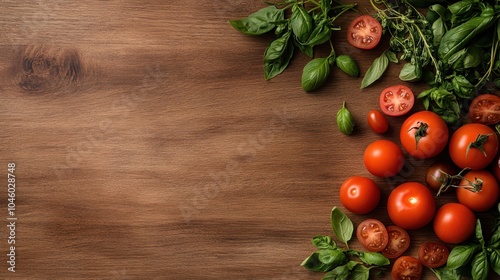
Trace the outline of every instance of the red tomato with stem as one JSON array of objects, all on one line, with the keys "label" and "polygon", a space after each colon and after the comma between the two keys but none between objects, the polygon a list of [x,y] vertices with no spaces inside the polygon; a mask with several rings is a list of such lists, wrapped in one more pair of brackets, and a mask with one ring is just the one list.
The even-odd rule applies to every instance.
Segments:
[{"label": "red tomato with stem", "polygon": [[408,256],[401,256],[394,262],[391,273],[393,280],[416,280],[421,278],[423,267],[420,261],[414,257]]},{"label": "red tomato with stem", "polygon": [[445,244],[438,242],[428,241],[423,243],[419,246],[418,253],[418,257],[422,264],[427,267],[431,268],[435,268],[440,267],[446,264],[449,255],[449,251]]},{"label": "red tomato with stem", "polygon": [[349,43],[353,46],[357,48],[366,50],[374,48],[379,42],[381,38],[383,29],[380,23],[373,17],[369,15],[361,15],[352,21],[348,27],[347,32],[347,38]]},{"label": "red tomato with stem", "polygon": [[433,219],[436,209],[434,197],[429,189],[422,184],[417,182],[405,182],[394,189],[389,196],[387,204],[387,210],[390,218],[396,225],[408,230],[413,230],[421,228],[428,224]]},{"label": "red tomato with stem", "polygon": [[343,182],[340,188],[340,200],[342,204],[345,208],[353,213],[358,214],[366,214],[370,212],[378,205],[380,198],[380,190],[378,186],[372,179],[360,176],[352,176]]},{"label": "red tomato with stem", "polygon": [[426,185],[432,190],[438,192],[443,184],[443,183],[448,184],[451,176],[456,175],[457,171],[456,167],[451,163],[447,161],[436,161],[426,170],[425,179]]},{"label": "red tomato with stem", "polygon": [[492,94],[481,94],[473,99],[470,105],[469,110],[469,118],[475,123],[480,123],[490,125],[500,122],[500,97]]},{"label": "red tomato with stem", "polygon": [[448,142],[449,134],[447,125],[441,117],[435,113],[430,111],[420,111],[413,114],[406,119],[402,125],[400,131],[400,141],[405,150],[412,156],[418,159],[427,159],[435,157],[444,150]]},{"label": "red tomato with stem", "polygon": [[402,150],[398,145],[391,141],[383,139],[377,140],[368,145],[365,150],[363,159],[366,169],[372,174],[379,177],[390,177],[395,175],[400,172],[404,165],[405,161]]},{"label": "red tomato with stem", "polygon": [[389,240],[387,245],[381,252],[384,256],[390,259],[396,258],[400,256],[409,248],[410,244],[410,239],[409,235],[406,230],[397,226],[391,225],[386,227],[388,232]]},{"label": "red tomato with stem", "polygon": [[436,213],[433,224],[434,232],[440,240],[446,243],[456,244],[464,242],[472,236],[475,230],[476,222],[476,215],[466,206],[459,203],[447,203],[440,207]]},{"label": "red tomato with stem", "polygon": [[474,170],[486,168],[497,156],[498,146],[498,138],[495,132],[489,127],[485,125],[477,123],[463,125],[454,132],[449,141],[449,153],[452,160],[459,168],[470,168]]},{"label": "red tomato with stem", "polygon": [[356,235],[358,240],[368,251],[375,252],[379,252],[383,250],[387,246],[389,238],[387,230],[384,224],[378,220],[374,219],[367,219],[359,224],[356,231]]},{"label": "red tomato with stem", "polygon": [[379,111],[375,110],[370,110],[367,116],[367,122],[370,128],[376,133],[381,134],[385,133],[388,129],[389,126],[387,120],[383,114]]},{"label": "red tomato with stem", "polygon": [[414,104],[414,95],[410,88],[406,86],[402,85],[396,85],[385,88],[381,93],[379,100],[381,111],[387,115],[392,116],[400,116],[405,114],[409,112],[412,108]]},{"label": "red tomato with stem", "polygon": [[461,181],[459,187],[456,191],[456,194],[459,202],[474,211],[481,212],[487,211],[497,203],[500,193],[499,185],[494,175],[485,170],[472,170],[467,173]]}]

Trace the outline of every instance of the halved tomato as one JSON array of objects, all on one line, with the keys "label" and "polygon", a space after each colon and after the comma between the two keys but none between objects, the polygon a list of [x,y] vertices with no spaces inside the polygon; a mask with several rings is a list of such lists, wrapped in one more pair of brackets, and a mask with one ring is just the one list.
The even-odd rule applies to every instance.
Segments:
[{"label": "halved tomato", "polygon": [[372,49],[378,44],[381,38],[383,29],[380,23],[376,19],[369,15],[361,15],[352,21],[349,26],[347,30],[347,38],[349,43],[353,46],[360,49],[366,49],[364,50]]},{"label": "halved tomato", "polygon": [[383,250],[387,246],[389,238],[388,236],[388,232],[385,226],[381,221],[374,219],[367,219],[359,224],[357,228],[356,235],[359,242],[368,250],[372,252],[378,252]]},{"label": "halved tomato", "polygon": [[391,259],[396,258],[400,256],[409,248],[410,244],[410,239],[409,235],[406,230],[397,226],[391,225],[387,227],[389,240],[387,245],[381,252],[384,256]]},{"label": "halved tomato", "polygon": [[492,94],[482,94],[474,98],[469,108],[469,118],[474,122],[489,125],[495,124],[500,122],[500,97]]},{"label": "halved tomato", "polygon": [[393,265],[391,273],[393,280],[416,280],[421,278],[423,267],[421,262],[417,259],[413,257],[409,256],[402,256],[397,259]]},{"label": "halved tomato", "polygon": [[411,89],[404,85],[396,85],[385,88],[380,95],[380,107],[383,112],[387,115],[392,116],[400,116],[405,114],[409,112],[412,108],[414,104],[414,95]]},{"label": "halved tomato", "polygon": [[443,243],[431,241],[423,242],[419,247],[418,252],[418,257],[424,266],[431,268],[436,268],[444,265],[447,261],[449,255],[449,251],[447,247]]}]

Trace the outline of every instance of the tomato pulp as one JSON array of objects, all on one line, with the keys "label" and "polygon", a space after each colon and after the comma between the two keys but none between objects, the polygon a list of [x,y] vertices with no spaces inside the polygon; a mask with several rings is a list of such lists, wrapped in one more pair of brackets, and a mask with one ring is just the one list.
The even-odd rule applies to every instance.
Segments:
[{"label": "tomato pulp", "polygon": [[369,15],[361,15],[352,21],[348,27],[347,32],[347,38],[349,43],[353,46],[360,49],[366,49],[364,50],[372,49],[378,44],[381,38],[383,29],[380,23],[376,19]]},{"label": "tomato pulp", "polygon": [[378,220],[374,219],[367,219],[359,224],[357,228],[356,233],[357,238],[362,245],[368,250],[374,252],[378,252],[383,250],[387,246],[389,239],[387,230],[384,224]]},{"label": "tomato pulp", "polygon": [[472,122],[485,124],[490,125],[500,122],[500,97],[492,94],[482,94],[473,99],[469,108],[469,117],[472,121]]},{"label": "tomato pulp", "polygon": [[408,256],[402,256],[397,259],[393,265],[391,273],[393,280],[397,280],[420,279],[422,273],[423,267],[420,261],[414,257]]},{"label": "tomato pulp", "polygon": [[386,257],[391,259],[396,258],[400,256],[409,248],[410,244],[410,239],[409,235],[406,230],[397,226],[391,225],[387,227],[388,234],[389,238],[389,241],[387,245],[381,253]]},{"label": "tomato pulp", "polygon": [[414,95],[410,88],[406,86],[402,85],[396,85],[385,88],[381,93],[379,100],[380,107],[383,113],[390,116],[400,116],[405,114],[409,112],[412,108],[414,104]]}]

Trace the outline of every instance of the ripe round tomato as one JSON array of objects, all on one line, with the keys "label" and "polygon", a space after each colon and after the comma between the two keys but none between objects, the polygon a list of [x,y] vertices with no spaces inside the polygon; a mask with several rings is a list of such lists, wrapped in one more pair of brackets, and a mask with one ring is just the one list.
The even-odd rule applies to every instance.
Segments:
[{"label": "ripe round tomato", "polygon": [[410,239],[409,235],[406,230],[397,226],[391,225],[387,227],[389,240],[387,245],[381,252],[384,256],[391,259],[396,258],[403,254],[410,246]]},{"label": "ripe round tomato", "polygon": [[427,267],[432,268],[436,268],[444,265],[447,261],[449,255],[449,251],[447,247],[443,244],[439,242],[429,241],[423,243],[419,246],[418,253],[418,257],[422,264]]},{"label": "ripe round tomato", "polygon": [[363,159],[366,169],[373,175],[380,177],[390,177],[395,175],[400,172],[404,165],[405,161],[402,150],[398,145],[391,141],[383,139],[377,140],[368,145],[365,150]]},{"label": "ripe round tomato", "polygon": [[394,189],[389,196],[387,204],[387,209],[389,216],[393,223],[407,230],[413,230],[421,228],[428,224],[434,216],[436,207],[434,198],[430,190],[422,184],[417,182],[405,182]]},{"label": "ripe round tomato", "polygon": [[359,224],[357,228],[356,233],[357,238],[362,245],[369,251],[374,252],[378,252],[382,250],[387,246],[389,238],[387,230],[384,224],[378,220],[374,219],[367,219]]},{"label": "ripe round tomato", "polygon": [[476,216],[469,208],[462,204],[458,203],[448,203],[441,206],[435,215],[433,225],[434,231],[439,239],[446,243],[457,244],[465,241],[472,236],[475,230],[476,222]]},{"label": "ripe round tomato", "polygon": [[406,119],[402,125],[400,131],[400,141],[405,150],[412,156],[418,159],[426,159],[435,157],[444,150],[448,142],[449,134],[447,125],[441,117],[435,113],[430,111],[420,111],[413,114]]},{"label": "ripe round tomato", "polygon": [[455,131],[451,137],[449,144],[449,153],[452,160],[459,168],[464,168],[468,167],[474,170],[482,169],[488,166],[496,157],[498,149],[498,138],[495,132],[489,127],[485,125],[477,123],[473,123],[469,124],[465,124]]},{"label": "ripe round tomato", "polygon": [[469,117],[472,121],[472,122],[485,124],[490,125],[500,122],[500,97],[492,94],[481,94],[473,99],[469,108]]},{"label": "ripe round tomato", "polygon": [[437,192],[440,188],[443,183],[449,181],[449,175],[456,175],[457,171],[454,165],[449,162],[445,161],[436,161],[426,170],[425,181],[428,187],[432,190]]},{"label": "ripe round tomato", "polygon": [[352,176],[343,182],[340,188],[340,200],[343,206],[348,210],[356,214],[366,214],[371,211],[376,207],[379,202],[380,198],[380,190],[377,184],[371,179],[365,177],[359,176]]},{"label": "ripe round tomato", "polygon": [[385,88],[380,95],[380,107],[383,113],[390,116],[400,116],[405,114],[409,112],[412,108],[414,104],[414,95],[410,88],[406,86],[402,85],[396,85]]},{"label": "ripe round tomato", "polygon": [[385,133],[388,129],[388,124],[387,120],[383,114],[376,110],[370,110],[368,114],[367,119],[368,124],[372,130],[376,133],[380,134]]},{"label": "ripe round tomato", "polygon": [[366,49],[364,50],[372,49],[378,44],[381,38],[383,29],[380,23],[376,19],[369,15],[361,15],[352,21],[348,27],[347,32],[347,38],[349,43],[353,46],[360,49]]},{"label": "ripe round tomato", "polygon": [[421,278],[423,267],[420,261],[414,257],[408,256],[402,256],[397,259],[393,265],[391,273],[393,280],[406,280],[410,279],[413,280],[417,280]]},{"label": "ripe round tomato", "polygon": [[[471,210],[479,212],[487,211],[497,203],[500,193],[499,185],[494,175],[485,170],[472,170],[467,173],[459,184],[460,188],[457,188],[456,194],[459,202],[470,208]],[[478,186],[481,191],[474,192],[468,189],[464,188],[465,186],[475,188],[474,186]]]}]

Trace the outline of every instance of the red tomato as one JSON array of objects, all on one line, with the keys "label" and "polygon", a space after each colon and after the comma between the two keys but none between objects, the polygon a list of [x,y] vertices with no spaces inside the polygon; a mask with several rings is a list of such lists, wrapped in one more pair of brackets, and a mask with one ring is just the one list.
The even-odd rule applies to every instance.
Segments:
[{"label": "red tomato", "polygon": [[384,113],[390,116],[400,116],[405,114],[410,111],[414,104],[414,95],[412,91],[407,86],[401,85],[391,86],[384,89],[380,95],[380,107],[383,112]]},{"label": "red tomato", "polygon": [[366,169],[372,174],[379,177],[390,177],[395,175],[400,172],[404,165],[405,161],[402,150],[398,145],[391,141],[383,139],[377,140],[368,145],[365,150],[363,159]]},{"label": "red tomato", "polygon": [[459,203],[446,203],[436,213],[433,224],[434,231],[439,239],[446,243],[457,244],[465,241],[472,236],[475,230],[476,222],[476,215],[467,207]]},{"label": "red tomato", "polygon": [[498,149],[498,138],[495,132],[489,127],[482,124],[475,123],[473,124],[465,124],[455,131],[452,136],[449,143],[449,153],[453,162],[461,169],[468,167],[474,170],[486,168],[496,157]]},{"label": "red tomato", "polygon": [[452,163],[445,161],[436,161],[426,170],[425,181],[428,187],[432,190],[437,192],[440,188],[444,182],[448,182],[450,176],[456,175],[457,171],[455,167]]},{"label": "red tomato", "polygon": [[359,176],[353,176],[344,181],[340,188],[340,199],[343,206],[348,210],[356,214],[366,214],[371,211],[376,207],[379,202],[380,198],[380,190],[377,184],[371,179],[365,177]]},{"label": "red tomato", "polygon": [[439,242],[428,241],[423,243],[419,246],[418,253],[418,257],[422,264],[427,267],[432,268],[436,268],[444,265],[447,261],[449,255],[449,251],[447,247],[443,244]]},{"label": "red tomato", "polygon": [[405,150],[412,156],[418,159],[426,159],[435,157],[444,150],[448,142],[449,134],[447,125],[441,117],[435,113],[430,111],[420,111],[413,114],[406,119],[402,125],[400,131],[400,141]]},{"label": "red tomato", "polygon": [[388,245],[381,252],[384,256],[391,259],[396,258],[403,254],[410,246],[410,239],[409,235],[406,230],[394,225],[387,226],[387,229],[389,238]]},{"label": "red tomato", "polygon": [[472,121],[472,122],[485,124],[490,125],[500,122],[500,97],[492,94],[481,94],[473,99],[469,108],[469,117]]},{"label": "red tomato", "polygon": [[394,189],[389,196],[387,204],[387,209],[389,216],[393,223],[407,230],[413,230],[421,228],[429,223],[434,216],[436,207],[434,198],[430,190],[422,184],[417,182],[405,182]]},{"label": "red tomato", "polygon": [[[456,191],[456,194],[459,202],[474,211],[481,212],[488,210],[497,203],[500,193],[499,185],[494,175],[485,170],[471,170],[464,177]],[[476,192],[469,190],[468,188],[480,188],[480,190]]]},{"label": "red tomato", "polygon": [[349,43],[353,46],[360,49],[366,49],[364,50],[372,49],[378,44],[381,38],[383,29],[380,23],[376,19],[369,15],[361,15],[352,21],[348,27],[347,32],[347,38]]},{"label": "red tomato", "polygon": [[372,130],[376,133],[380,134],[385,133],[388,129],[388,124],[387,120],[383,114],[376,110],[372,110],[368,112],[367,120],[368,124]]},{"label": "red tomato", "polygon": [[359,242],[368,250],[372,252],[378,252],[382,250],[387,246],[389,237],[387,230],[384,224],[378,220],[374,219],[367,219],[359,224],[356,231],[356,235]]},{"label": "red tomato", "polygon": [[393,280],[417,280],[421,278],[423,267],[420,261],[414,257],[408,256],[402,256],[397,259],[393,265],[391,273]]}]

